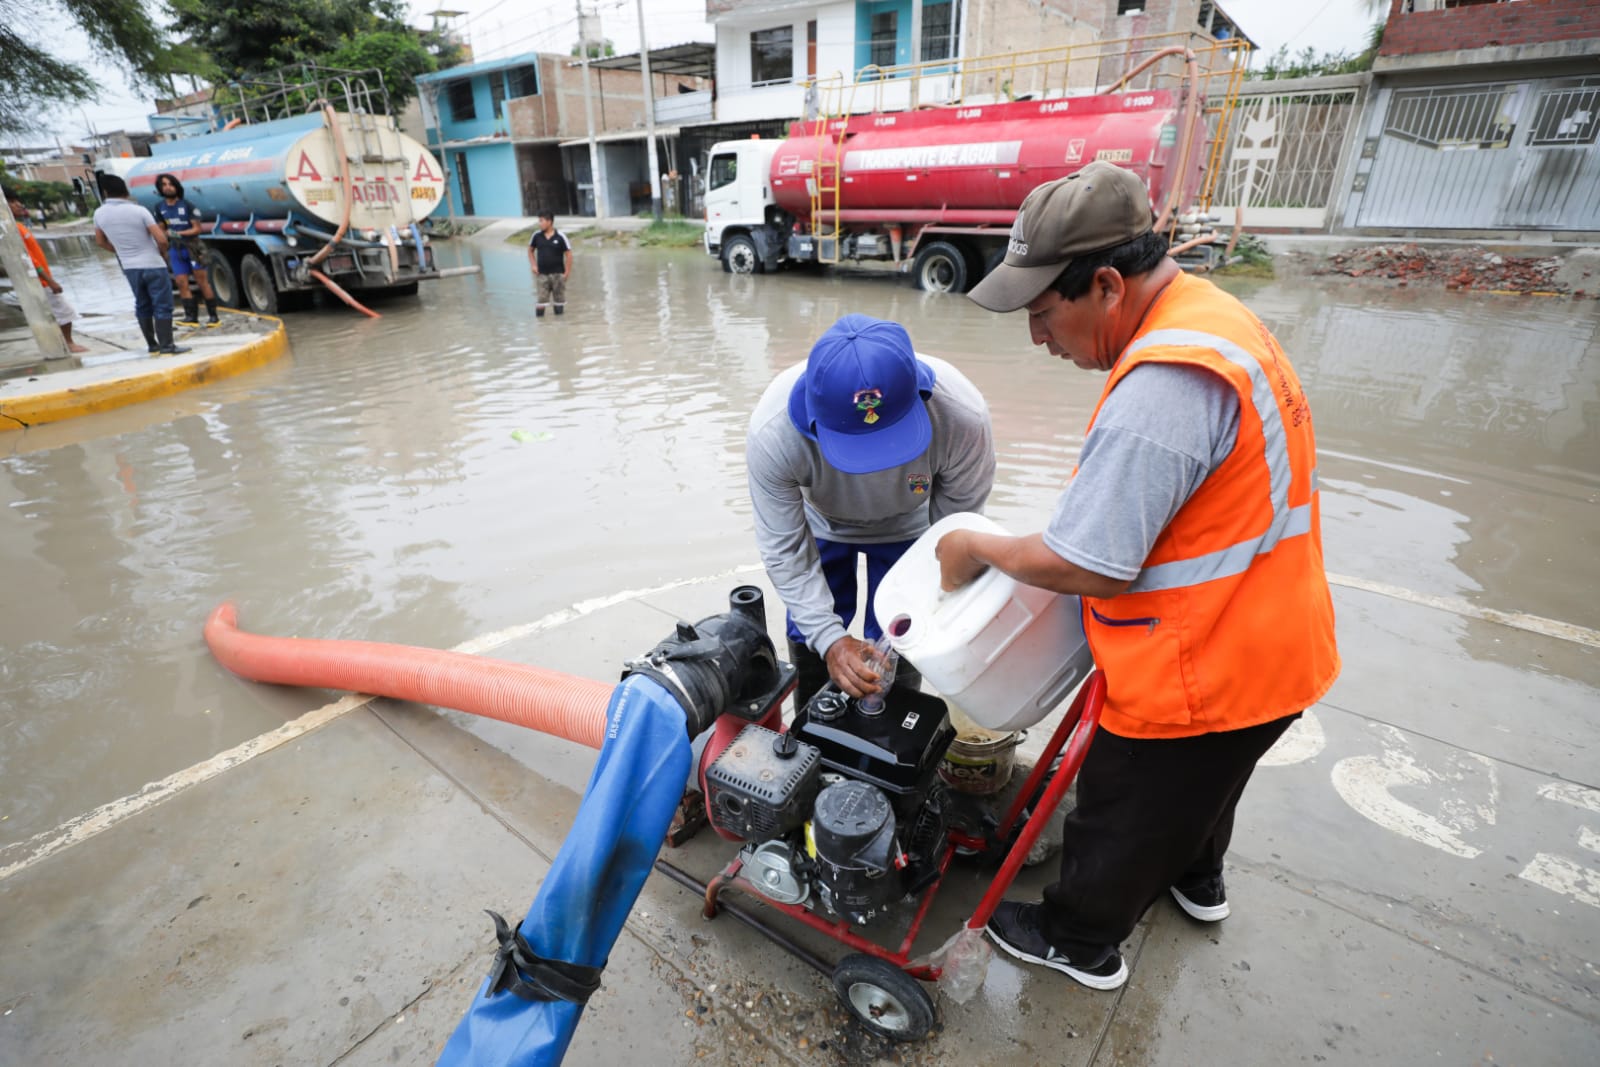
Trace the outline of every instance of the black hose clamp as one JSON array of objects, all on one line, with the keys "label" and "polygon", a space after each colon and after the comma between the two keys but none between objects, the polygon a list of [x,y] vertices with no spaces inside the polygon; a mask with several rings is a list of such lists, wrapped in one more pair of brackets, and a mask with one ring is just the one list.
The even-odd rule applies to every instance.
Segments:
[{"label": "black hose clamp", "polygon": [[491,910],[485,910],[493,921],[499,949],[491,966],[486,996],[493,996],[506,990],[523,999],[538,1002],[564,1001],[583,1006],[600,986],[601,968],[548,959],[535,954],[519,930],[513,929],[502,916]]}]

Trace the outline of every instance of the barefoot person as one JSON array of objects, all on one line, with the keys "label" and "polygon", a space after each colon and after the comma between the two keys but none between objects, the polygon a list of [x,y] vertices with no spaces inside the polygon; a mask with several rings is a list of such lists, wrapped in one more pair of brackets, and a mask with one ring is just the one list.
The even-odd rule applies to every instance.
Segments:
[{"label": "barefoot person", "polygon": [[4,195],[30,258],[36,269],[41,283],[46,290],[46,299],[55,320],[61,330],[69,352],[73,354],[87,353],[88,349],[74,341],[72,335],[72,323],[75,317],[75,311],[63,296],[63,288],[53,276],[42,248],[23,221],[28,217],[27,211],[15,192],[6,189]]}]

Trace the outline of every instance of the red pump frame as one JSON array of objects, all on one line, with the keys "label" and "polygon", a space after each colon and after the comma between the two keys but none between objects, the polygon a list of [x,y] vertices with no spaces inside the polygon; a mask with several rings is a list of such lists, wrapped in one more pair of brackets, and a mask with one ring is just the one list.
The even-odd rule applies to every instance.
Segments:
[{"label": "red pump frame", "polygon": [[[1065,745],[1067,755],[1007,855],[990,886],[966,924],[966,929],[982,930],[1021,869],[1023,862],[1081,768],[1099,721],[1107,688],[1102,673],[1096,669],[1085,682],[996,831],[1000,838],[1008,837],[1028,800],[1035,792]],[[709,919],[717,917],[721,892],[732,889],[749,894],[766,905],[851,948],[889,962],[914,977],[928,981],[938,980],[943,968],[930,963],[912,963],[910,951],[958,847],[985,849],[989,841],[953,831],[939,863],[937,879],[928,887],[898,948],[891,951],[863,937],[844,921],[825,919],[803,906],[776,902],[764,896],[756,886],[740,876],[742,862],[736,858],[706,885],[703,915]]]}]

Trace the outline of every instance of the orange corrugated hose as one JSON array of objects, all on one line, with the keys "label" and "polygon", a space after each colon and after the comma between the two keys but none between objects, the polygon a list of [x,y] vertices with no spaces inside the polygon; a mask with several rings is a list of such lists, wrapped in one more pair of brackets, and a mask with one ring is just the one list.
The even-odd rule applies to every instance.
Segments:
[{"label": "orange corrugated hose", "polygon": [[227,601],[214,610],[205,625],[204,636],[214,656],[233,673],[253,681],[287,685],[342,689],[451,708],[529,728],[598,749],[605,739],[607,707],[614,685],[541,668],[443,650],[365,641],[268,637],[239,630],[235,605]]}]

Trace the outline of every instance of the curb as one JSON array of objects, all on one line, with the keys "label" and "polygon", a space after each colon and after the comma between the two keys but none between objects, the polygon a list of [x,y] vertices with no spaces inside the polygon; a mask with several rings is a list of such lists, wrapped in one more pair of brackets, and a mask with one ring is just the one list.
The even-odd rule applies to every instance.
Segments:
[{"label": "curb", "polygon": [[110,410],[165,396],[244,373],[279,358],[290,351],[285,328],[281,319],[253,314],[249,316],[275,323],[273,331],[229,352],[206,359],[67,389],[35,393],[0,402],[0,433]]}]

